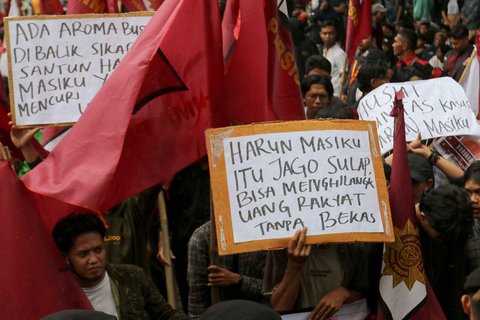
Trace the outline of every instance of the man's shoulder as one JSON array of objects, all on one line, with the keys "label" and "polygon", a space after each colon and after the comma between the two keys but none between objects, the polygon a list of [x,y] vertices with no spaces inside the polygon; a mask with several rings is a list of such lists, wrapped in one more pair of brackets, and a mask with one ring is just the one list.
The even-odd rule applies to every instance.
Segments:
[{"label": "man's shoulder", "polygon": [[106,270],[109,276],[114,279],[123,278],[128,276],[129,277],[141,277],[145,276],[145,273],[143,269],[139,267],[134,265],[122,264],[107,264],[106,266]]},{"label": "man's shoulder", "polygon": [[345,52],[339,44],[340,43],[337,43],[331,48],[334,53],[337,54],[345,54]]}]

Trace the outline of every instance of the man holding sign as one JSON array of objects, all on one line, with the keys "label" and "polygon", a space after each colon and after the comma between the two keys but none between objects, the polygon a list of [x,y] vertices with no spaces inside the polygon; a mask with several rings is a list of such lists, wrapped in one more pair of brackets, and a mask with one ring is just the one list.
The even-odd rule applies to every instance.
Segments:
[{"label": "man holding sign", "polygon": [[350,243],[338,245],[305,245],[307,229],[303,229],[297,231],[290,242],[287,250],[277,251],[270,251],[268,255],[263,286],[265,294],[270,297],[271,304],[276,311],[286,311],[314,307],[310,319],[326,319],[340,309],[344,303],[354,302],[363,298],[363,292],[367,285],[367,267],[365,246],[361,243]]}]

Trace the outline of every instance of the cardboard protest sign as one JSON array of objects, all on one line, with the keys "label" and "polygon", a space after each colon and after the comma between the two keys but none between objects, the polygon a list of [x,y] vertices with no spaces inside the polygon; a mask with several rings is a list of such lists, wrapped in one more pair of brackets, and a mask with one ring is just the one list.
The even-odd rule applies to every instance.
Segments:
[{"label": "cardboard protest sign", "polygon": [[450,77],[444,77],[435,79],[400,83],[387,83],[375,89],[359,101],[358,113],[361,120],[376,120],[382,154],[390,151],[393,147],[393,117],[389,116],[393,103],[394,92],[401,90],[406,94],[403,103],[405,107],[405,125],[407,142],[415,139],[420,131],[423,139],[456,135],[480,135],[480,127],[477,122],[469,101],[462,87]]},{"label": "cardboard protest sign", "polygon": [[296,230],[308,226],[307,243],[367,241],[393,241],[391,218],[381,156],[374,121],[337,120],[325,121],[296,121],[248,125],[207,130],[206,134],[219,255],[261,250],[286,246]]},{"label": "cardboard protest sign", "polygon": [[90,14],[59,16],[43,16],[6,18],[6,34],[9,63],[9,81],[11,105],[14,123],[18,126],[28,126],[52,124],[70,124],[76,122],[100,88],[133,44],[151,18],[152,13],[133,13],[131,14]]}]

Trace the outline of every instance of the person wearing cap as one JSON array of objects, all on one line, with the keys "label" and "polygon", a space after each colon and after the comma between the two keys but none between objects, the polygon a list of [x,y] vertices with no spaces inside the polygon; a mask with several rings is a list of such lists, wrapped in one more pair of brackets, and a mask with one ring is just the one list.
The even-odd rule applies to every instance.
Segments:
[{"label": "person wearing cap", "polygon": [[461,297],[461,301],[464,312],[468,315],[470,320],[480,320],[480,268],[477,268],[469,274],[467,278],[464,286],[464,290],[465,294]]}]

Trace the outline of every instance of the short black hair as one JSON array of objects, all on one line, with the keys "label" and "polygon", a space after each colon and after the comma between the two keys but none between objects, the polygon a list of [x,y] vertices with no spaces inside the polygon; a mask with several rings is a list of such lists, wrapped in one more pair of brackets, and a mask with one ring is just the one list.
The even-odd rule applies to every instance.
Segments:
[{"label": "short black hair", "polygon": [[444,44],[440,45],[437,49],[437,50],[439,49],[444,55],[451,50],[451,47],[450,46],[446,44]]},{"label": "short black hair", "polygon": [[335,21],[331,20],[327,20],[323,21],[320,25],[320,32],[322,28],[329,27],[334,27],[335,31],[337,31],[337,27]]},{"label": "short black hair", "polygon": [[468,238],[472,231],[472,227],[474,222],[472,206],[467,191],[452,184],[445,184],[435,189],[431,188],[422,196],[420,203],[420,210],[424,213],[427,220],[433,228],[440,234],[440,238],[445,241],[456,241],[465,242]]},{"label": "short black hair", "polygon": [[315,117],[317,119],[355,119],[353,113],[352,109],[350,108],[338,98],[333,98],[331,103],[324,107],[320,108]]},{"label": "short black hair", "polygon": [[311,55],[307,60],[305,64],[305,73],[307,74],[313,69],[317,68],[323,70],[324,70],[330,74],[331,74],[331,64],[329,60],[324,57],[320,55]]},{"label": "short black hair", "polygon": [[322,75],[314,75],[307,77],[302,83],[302,95],[305,96],[306,94],[310,89],[312,85],[316,84],[323,85],[328,94],[329,98],[332,98],[334,92],[333,87],[333,86],[330,79],[326,76]]},{"label": "short black hair", "polygon": [[431,24],[432,23],[428,20],[421,20],[420,23],[420,25],[423,25],[429,28],[430,28]]},{"label": "short black hair", "polygon": [[464,178],[465,184],[468,180],[472,180],[478,184],[480,184],[480,160],[478,161],[476,161],[470,165],[464,173]]},{"label": "short black hair", "polygon": [[99,233],[103,240],[106,230],[104,224],[100,218],[94,213],[83,212],[81,213],[73,213],[59,220],[56,224],[52,232],[52,236],[58,248],[62,253],[67,254],[73,245],[77,237],[83,234],[94,232]]},{"label": "short black hair", "polygon": [[367,62],[361,65],[357,75],[358,89],[364,93],[370,92],[372,90],[371,83],[371,79],[382,78],[387,78],[387,71],[388,69],[386,63],[382,61],[372,62]]},{"label": "short black hair", "polygon": [[469,31],[468,30],[466,26],[461,24],[458,24],[451,29],[448,36],[455,39],[468,38]]},{"label": "short black hair", "polygon": [[412,50],[413,52],[416,48],[417,40],[417,36],[415,32],[415,31],[408,29],[403,29],[398,33],[404,40],[407,44],[408,49]]}]

